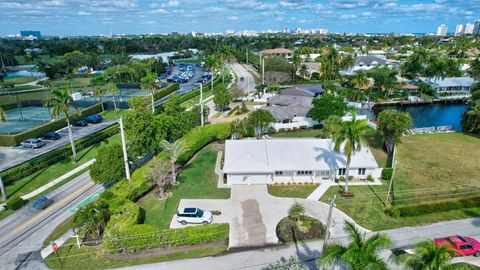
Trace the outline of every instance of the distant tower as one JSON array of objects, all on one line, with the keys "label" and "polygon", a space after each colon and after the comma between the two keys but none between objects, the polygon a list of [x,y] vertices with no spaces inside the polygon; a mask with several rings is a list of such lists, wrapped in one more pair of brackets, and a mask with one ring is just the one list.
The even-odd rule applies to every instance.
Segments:
[{"label": "distant tower", "polygon": [[480,20],[477,20],[474,25],[473,34],[476,35],[480,35]]},{"label": "distant tower", "polygon": [[473,34],[474,30],[474,26],[476,25],[469,23],[468,22],[465,26],[464,34]]},{"label": "distant tower", "polygon": [[455,34],[456,36],[463,35],[465,32],[465,25],[461,24],[458,24],[456,27]]},{"label": "distant tower", "polygon": [[445,36],[447,33],[447,26],[444,24],[440,24],[442,25],[438,26],[437,31],[437,36]]},{"label": "distant tower", "polygon": [[112,30],[111,28],[110,30],[110,38],[112,38],[113,37]]}]

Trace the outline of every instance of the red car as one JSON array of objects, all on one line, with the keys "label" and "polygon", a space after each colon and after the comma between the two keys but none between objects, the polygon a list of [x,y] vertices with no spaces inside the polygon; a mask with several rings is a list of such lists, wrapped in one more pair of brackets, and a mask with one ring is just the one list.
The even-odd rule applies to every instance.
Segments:
[{"label": "red car", "polygon": [[434,243],[437,245],[443,245],[449,247],[455,251],[455,256],[467,256],[472,255],[476,257],[480,256],[480,242],[473,238],[469,237],[464,237],[456,235],[457,236],[449,236],[445,238],[434,239]]}]

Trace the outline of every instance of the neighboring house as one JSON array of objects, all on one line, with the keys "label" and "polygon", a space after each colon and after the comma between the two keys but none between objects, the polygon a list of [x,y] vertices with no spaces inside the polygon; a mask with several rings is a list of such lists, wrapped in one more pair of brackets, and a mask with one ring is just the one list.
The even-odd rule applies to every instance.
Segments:
[{"label": "neighboring house", "polygon": [[[227,140],[225,146],[225,158],[223,172],[227,178],[227,183],[232,185],[253,184],[296,183],[319,183],[344,176],[346,172],[346,155],[334,151],[334,142],[330,139],[264,139],[262,140]],[[369,148],[365,145],[360,152],[353,153],[349,173],[353,178],[365,179],[370,175],[374,178],[380,178],[381,170]]]},{"label": "neighboring house", "polygon": [[263,50],[259,52],[261,56],[279,56],[284,58],[289,61],[291,61],[293,56],[293,52],[290,50],[282,48],[278,48],[276,49],[269,49]]},{"label": "neighboring house", "polygon": [[372,51],[368,51],[368,55],[378,57],[384,59],[386,59],[386,55],[385,51],[381,50],[370,50]]},{"label": "neighboring house", "polygon": [[311,85],[298,85],[283,89],[279,95],[272,97],[267,101],[268,105],[265,109],[269,111],[276,120],[271,126],[278,131],[280,128],[289,129],[304,127],[311,127],[320,124],[307,115],[312,107],[312,100],[325,92],[325,91],[320,84],[313,84]]},{"label": "neighboring house", "polygon": [[342,73],[346,75],[350,75],[354,74],[358,71],[362,70],[367,71],[378,67],[391,66],[389,61],[386,60],[376,56],[366,55],[361,55],[363,56],[358,56],[354,58],[354,65],[348,69],[347,70],[343,70]]},{"label": "neighboring house", "polygon": [[451,78],[437,79],[429,79],[424,81],[429,84],[436,90],[437,94],[442,95],[446,95],[450,96],[455,95],[462,95],[469,94],[475,81],[473,78],[467,77],[449,77]]},{"label": "neighboring house", "polygon": [[320,69],[320,65],[322,65],[318,62],[307,62],[300,64],[297,71],[297,75],[300,75],[300,70],[302,65],[305,65],[307,68],[307,73],[308,73],[305,79],[310,79],[313,73],[316,72],[318,73]]}]

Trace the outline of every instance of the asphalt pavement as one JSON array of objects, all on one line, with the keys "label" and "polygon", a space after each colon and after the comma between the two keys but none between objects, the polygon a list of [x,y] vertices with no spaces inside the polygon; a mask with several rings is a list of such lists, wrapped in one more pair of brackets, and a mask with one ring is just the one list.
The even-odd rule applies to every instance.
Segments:
[{"label": "asphalt pavement", "polygon": [[[70,143],[68,134],[68,130],[66,127],[56,132],[62,135],[60,139],[53,141],[43,141],[47,144],[40,148],[36,149],[17,147],[0,147],[0,172],[4,171],[38,157],[42,155],[57,149]],[[90,124],[85,127],[72,127],[72,132],[74,140],[80,139],[104,129],[117,123],[113,121],[104,121],[97,124]]]},{"label": "asphalt pavement", "polygon": [[[248,95],[253,94],[256,92],[255,86],[255,82],[254,78],[250,72],[248,72],[246,68],[242,65],[236,62],[234,63],[228,64],[229,69],[230,69],[235,73],[237,77],[237,81],[235,85],[240,89],[246,94]],[[243,80],[240,79],[243,77]]]},{"label": "asphalt pavement", "polygon": [[88,197],[97,192],[104,190],[103,186],[93,183],[90,178],[89,170],[59,188],[45,195],[54,200],[53,204],[48,207],[44,210],[36,210],[32,208],[30,204],[25,206],[21,209],[8,217],[0,221],[0,269],[46,269],[41,258],[40,253],[44,239],[61,223],[75,213],[70,210]]}]

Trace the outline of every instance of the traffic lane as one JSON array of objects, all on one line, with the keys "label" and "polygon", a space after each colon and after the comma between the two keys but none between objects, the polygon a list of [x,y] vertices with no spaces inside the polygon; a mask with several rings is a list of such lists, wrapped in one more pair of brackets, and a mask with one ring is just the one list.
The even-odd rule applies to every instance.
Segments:
[{"label": "traffic lane", "polygon": [[[237,78],[236,86],[247,94],[254,93],[255,91],[255,82],[253,77],[251,73],[246,70],[243,66],[238,63],[232,63],[234,64],[229,64],[229,66],[233,71],[236,74]],[[243,77],[244,78],[243,80],[239,79]]]},{"label": "traffic lane", "polygon": [[[68,134],[68,128],[66,127],[56,132],[62,135],[60,139],[53,141],[43,141],[46,143],[43,147],[36,149],[17,147],[0,147],[0,171],[3,171],[28,161],[47,153],[69,144],[70,142]],[[104,129],[116,123],[115,121],[104,121],[97,124],[90,124],[85,127],[72,127],[72,133],[74,140],[80,139]]]}]

